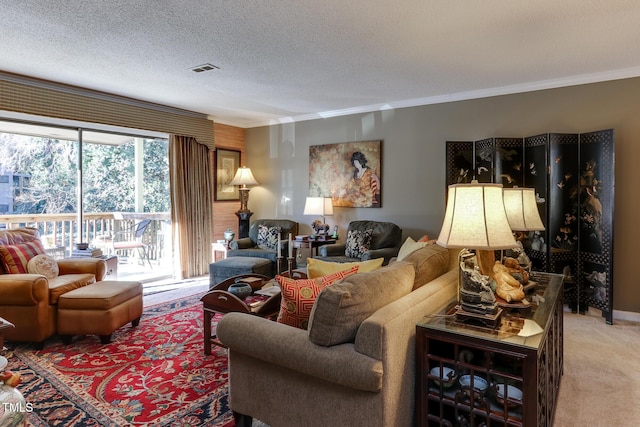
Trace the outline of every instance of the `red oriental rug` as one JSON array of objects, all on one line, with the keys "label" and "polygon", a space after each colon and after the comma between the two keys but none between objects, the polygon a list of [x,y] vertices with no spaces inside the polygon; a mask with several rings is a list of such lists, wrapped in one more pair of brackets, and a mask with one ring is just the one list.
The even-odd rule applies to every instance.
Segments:
[{"label": "red oriental rug", "polygon": [[57,336],[47,341],[43,350],[36,350],[30,345],[9,346],[9,369],[22,374],[22,382],[18,387],[33,410],[27,413],[27,425],[40,427],[109,426],[203,426],[230,427],[235,424],[227,403],[228,391],[226,350],[215,346],[212,355],[206,357],[203,352],[203,314],[198,295],[146,308],[139,326],[133,329],[130,324],[113,333],[111,344],[102,345],[98,336],[76,337],[72,345],[64,346]]}]

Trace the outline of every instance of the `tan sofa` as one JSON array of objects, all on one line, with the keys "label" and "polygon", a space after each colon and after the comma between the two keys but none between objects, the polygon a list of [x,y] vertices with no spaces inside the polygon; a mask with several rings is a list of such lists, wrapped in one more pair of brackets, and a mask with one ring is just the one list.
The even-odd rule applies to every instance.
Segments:
[{"label": "tan sofa", "polygon": [[[57,302],[60,295],[71,290],[102,280],[106,271],[106,264],[102,259],[94,258],[70,258],[57,261],[60,275],[51,279],[39,274],[21,274],[7,273],[4,263],[0,259],[0,316],[13,323],[15,327],[4,331],[5,338],[9,341],[21,341],[34,342],[42,344],[44,340],[56,333],[57,315]],[[33,228],[20,228],[0,231],[0,245],[5,246],[9,245],[13,246],[41,240],[38,230]]]},{"label": "tan sofa", "polygon": [[[399,262],[392,261],[389,265],[372,272],[356,274],[326,288],[320,294],[313,308],[308,331],[240,313],[228,313],[217,325],[217,336],[228,349],[230,390],[230,404],[239,426],[251,425],[251,418],[259,419],[272,427],[303,426],[307,427],[332,425],[397,427],[414,425],[415,365],[415,339],[416,323],[426,315],[442,310],[457,295],[457,251],[450,251],[434,245],[420,249]],[[387,295],[389,301],[385,304],[381,295]]]}]

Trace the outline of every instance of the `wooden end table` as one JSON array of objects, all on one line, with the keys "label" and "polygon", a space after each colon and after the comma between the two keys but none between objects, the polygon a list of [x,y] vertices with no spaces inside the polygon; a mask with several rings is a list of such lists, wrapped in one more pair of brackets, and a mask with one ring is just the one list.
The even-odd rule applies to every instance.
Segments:
[{"label": "wooden end table", "polygon": [[292,241],[293,248],[298,249],[302,249],[302,248],[310,250],[309,257],[311,259],[314,255],[314,248],[317,256],[317,251],[319,247],[330,244],[335,244],[337,240],[335,239],[296,239]]},{"label": "wooden end table", "polygon": [[[513,310],[502,315],[499,327],[493,328],[459,322],[450,309],[443,313],[425,317],[416,325],[416,417],[418,426],[469,425],[514,426],[551,426],[553,422],[560,383],[563,372],[563,275],[534,272],[531,277],[538,285],[534,295],[528,295],[533,305],[528,311]],[[444,377],[445,368],[450,369],[454,375]]]}]

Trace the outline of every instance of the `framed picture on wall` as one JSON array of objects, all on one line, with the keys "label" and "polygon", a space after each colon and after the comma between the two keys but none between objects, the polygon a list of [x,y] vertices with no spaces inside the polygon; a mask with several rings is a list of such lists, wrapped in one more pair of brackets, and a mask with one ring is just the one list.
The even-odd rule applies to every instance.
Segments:
[{"label": "framed picture on wall", "polygon": [[215,161],[215,172],[214,176],[215,180],[214,185],[215,185],[214,200],[219,201],[236,201],[240,200],[238,186],[233,185],[229,185],[233,178],[237,170],[240,166],[240,160],[241,152],[236,150],[232,150],[221,148],[216,148]]},{"label": "framed picture on wall", "polygon": [[382,197],[381,174],[381,154],[382,142],[377,140],[310,146],[309,157],[309,196],[322,197],[332,197],[333,206],[350,207],[367,207],[380,208]]}]

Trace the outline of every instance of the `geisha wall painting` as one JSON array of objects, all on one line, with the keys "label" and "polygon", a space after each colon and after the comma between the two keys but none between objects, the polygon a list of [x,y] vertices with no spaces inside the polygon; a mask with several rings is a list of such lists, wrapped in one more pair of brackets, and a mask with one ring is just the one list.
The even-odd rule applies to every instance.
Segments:
[{"label": "geisha wall painting", "polygon": [[309,196],[320,197],[332,197],[333,206],[346,207],[368,207],[377,208],[381,207],[382,193],[381,178],[381,141],[365,141],[311,146],[309,150]]}]

